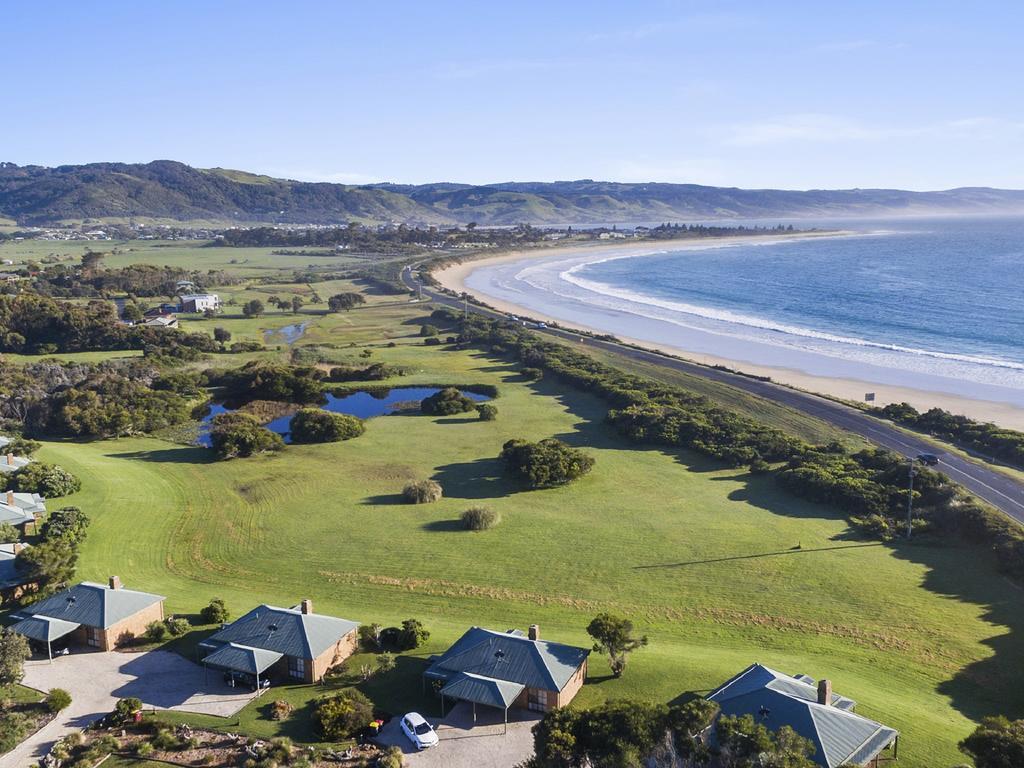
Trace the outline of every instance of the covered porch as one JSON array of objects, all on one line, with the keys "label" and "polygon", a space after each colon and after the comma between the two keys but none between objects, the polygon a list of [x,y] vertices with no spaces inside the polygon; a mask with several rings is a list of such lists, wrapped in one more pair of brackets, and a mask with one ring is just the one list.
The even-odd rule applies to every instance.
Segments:
[{"label": "covered porch", "polygon": [[507,733],[508,719],[508,710],[521,695],[525,689],[524,685],[466,672],[461,672],[450,679],[440,690],[442,713],[444,715],[446,699],[468,702],[471,706],[474,725],[477,721],[477,705],[493,708],[502,711],[504,732]]},{"label": "covered porch", "polygon": [[234,687],[240,682],[250,685],[259,695],[268,688],[270,683],[267,671],[284,658],[284,654],[277,652],[234,643],[227,643],[205,657],[202,661],[207,677],[210,667],[224,672],[227,684]]},{"label": "covered porch", "polygon": [[[31,644],[45,648],[48,660],[53,661],[54,643],[70,635],[80,628],[81,624],[39,615],[33,615],[23,618],[11,627],[12,631],[27,638]],[[62,649],[66,652],[66,646],[61,646]]]}]

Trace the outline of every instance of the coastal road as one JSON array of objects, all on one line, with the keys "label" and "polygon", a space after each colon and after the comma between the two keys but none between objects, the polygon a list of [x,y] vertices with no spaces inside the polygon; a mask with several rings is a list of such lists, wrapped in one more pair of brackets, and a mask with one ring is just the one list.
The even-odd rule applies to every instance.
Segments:
[{"label": "coastal road", "polygon": [[[547,328],[535,332],[572,341],[584,341],[589,346],[614,352],[635,360],[655,364],[695,376],[723,383],[820,419],[906,457],[914,457],[922,453],[937,453],[933,444],[859,410],[823,397],[769,382],[689,362],[657,353],[598,339],[561,329]],[[1024,525],[1024,483],[979,462],[953,454],[939,454],[939,469],[979,497],[1020,523]],[[416,264],[404,268],[401,275],[404,285],[436,303],[460,310],[467,306],[470,311],[496,319],[506,319],[507,315],[470,303],[466,304],[458,299],[432,289],[419,280]]]}]

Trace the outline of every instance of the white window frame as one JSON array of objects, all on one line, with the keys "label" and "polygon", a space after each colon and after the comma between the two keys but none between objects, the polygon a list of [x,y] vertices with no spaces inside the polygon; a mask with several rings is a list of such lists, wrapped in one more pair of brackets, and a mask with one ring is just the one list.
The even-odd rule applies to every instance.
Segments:
[{"label": "white window frame", "polygon": [[305,679],[306,660],[299,657],[289,657],[288,671],[290,677],[303,680]]}]

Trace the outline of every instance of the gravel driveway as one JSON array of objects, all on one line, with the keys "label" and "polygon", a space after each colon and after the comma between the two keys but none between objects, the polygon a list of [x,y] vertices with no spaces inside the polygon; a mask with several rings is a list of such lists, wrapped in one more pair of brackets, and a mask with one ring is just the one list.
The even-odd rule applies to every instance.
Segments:
[{"label": "gravel driveway", "polygon": [[471,704],[461,702],[442,720],[428,718],[436,730],[440,740],[438,745],[421,752],[415,750],[400,729],[400,716],[393,717],[385,726],[377,740],[383,746],[398,745],[406,755],[406,765],[410,768],[511,768],[533,755],[533,737],[531,729],[540,718],[538,714],[522,710],[510,710],[507,734],[504,730],[501,711],[478,706],[477,724],[473,723]]},{"label": "gravel driveway", "polygon": [[235,714],[253,698],[254,694],[230,688],[224,684],[219,673],[211,671],[207,683],[203,668],[172,652],[157,650],[138,654],[111,652],[82,652],[56,658],[51,663],[45,660],[26,662],[24,685],[44,692],[56,687],[66,689],[72,696],[72,705],[14,750],[0,757],[0,768],[25,768],[34,764],[57,740],[70,731],[82,728],[112,710],[119,698],[138,697],[147,708],[168,709],[228,717]]}]

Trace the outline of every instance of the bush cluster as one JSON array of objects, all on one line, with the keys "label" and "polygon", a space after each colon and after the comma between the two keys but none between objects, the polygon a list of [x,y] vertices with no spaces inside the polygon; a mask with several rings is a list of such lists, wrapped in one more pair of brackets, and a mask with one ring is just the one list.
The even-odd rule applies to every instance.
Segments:
[{"label": "bush cluster", "polygon": [[473,411],[476,407],[476,402],[464,395],[456,387],[446,387],[422,400],[420,406],[422,414],[431,415],[453,415]]},{"label": "bush cluster", "polygon": [[207,377],[211,386],[222,388],[224,399],[246,401],[258,399],[304,404],[320,403],[323,399],[321,381],[325,374],[313,366],[291,366],[259,361],[252,361],[240,367],[224,371],[207,371]]},{"label": "bush cluster", "polygon": [[594,464],[594,459],[582,451],[554,438],[548,438],[535,443],[522,440],[510,440],[505,443],[500,455],[510,472],[529,483],[534,489],[565,484],[574,480],[589,472]]},{"label": "bush cluster", "polygon": [[313,408],[305,408],[298,411],[293,417],[290,423],[291,438],[293,443],[312,443],[335,442],[361,436],[365,430],[362,420],[352,415],[335,413]]},{"label": "bush cluster", "polygon": [[9,487],[15,491],[29,493],[37,493],[47,498],[55,498],[69,495],[81,490],[81,482],[78,477],[56,465],[37,462],[31,462],[12,474],[9,481]]},{"label": "bush cluster", "polygon": [[490,529],[500,523],[501,517],[499,512],[486,507],[471,507],[463,512],[461,516],[462,523],[467,530],[478,531]]},{"label": "bush cluster", "polygon": [[439,501],[443,495],[443,490],[439,483],[429,479],[409,483],[403,489],[402,495],[408,502],[416,504],[429,503]]},{"label": "bush cluster", "polygon": [[214,417],[210,433],[211,447],[219,459],[228,459],[252,456],[258,454],[283,450],[285,445],[281,436],[263,426],[253,417],[243,413],[222,413]]},{"label": "bush cluster", "polygon": [[475,406],[479,416],[480,421],[492,421],[497,418],[498,410],[495,406],[489,403],[481,403]]},{"label": "bush cluster", "polygon": [[354,688],[347,688],[335,694],[318,700],[314,709],[314,721],[323,737],[330,741],[341,741],[352,737],[371,721],[373,714],[373,704],[361,691]]}]

